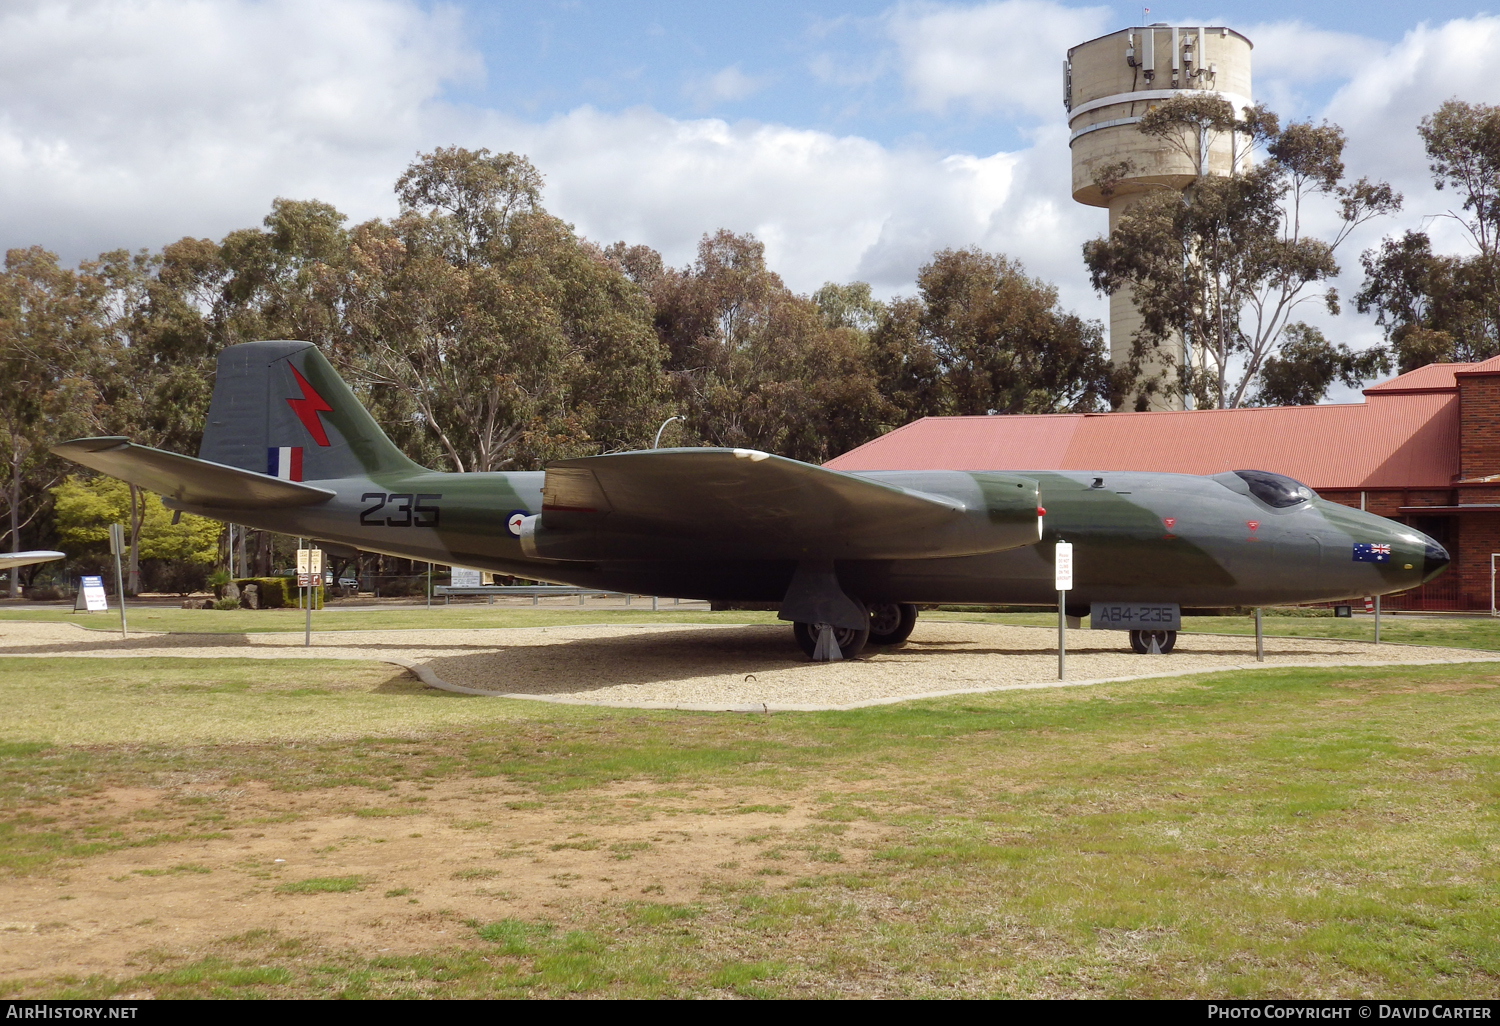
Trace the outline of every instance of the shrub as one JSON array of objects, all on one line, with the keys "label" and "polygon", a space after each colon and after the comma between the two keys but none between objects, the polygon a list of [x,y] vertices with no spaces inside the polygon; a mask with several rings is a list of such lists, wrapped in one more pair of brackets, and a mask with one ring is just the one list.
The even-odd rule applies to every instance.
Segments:
[{"label": "shrub", "polygon": [[218,610],[231,610],[240,608],[239,600],[228,598],[220,598],[213,601],[212,608]]},{"label": "shrub", "polygon": [[[296,607],[298,603],[298,589],[295,577],[240,578],[236,581],[242,592],[247,585],[258,585],[258,600],[260,608],[279,608]],[[318,587],[315,591],[314,609],[323,608],[323,589]]]},{"label": "shrub", "polygon": [[142,573],[145,590],[174,593],[185,596],[205,588],[210,565],[181,559],[150,559],[142,561]]},{"label": "shrub", "polygon": [[426,596],[426,579],[424,575],[420,577],[376,577],[373,582],[381,597],[401,597]]},{"label": "shrub", "polygon": [[237,579],[235,582],[243,593],[247,585],[256,585],[258,590],[258,600],[260,608],[281,608],[287,605],[295,604],[295,582],[293,578],[293,589],[290,602],[284,586],[285,578],[276,577]]}]

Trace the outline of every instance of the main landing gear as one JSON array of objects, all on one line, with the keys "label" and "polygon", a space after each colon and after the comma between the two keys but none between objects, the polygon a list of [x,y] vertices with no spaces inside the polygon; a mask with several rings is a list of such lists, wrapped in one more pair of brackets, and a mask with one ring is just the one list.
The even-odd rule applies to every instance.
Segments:
[{"label": "main landing gear", "polygon": [[[879,603],[868,606],[870,618],[869,627],[862,630],[846,628],[832,628],[833,639],[843,659],[855,658],[869,645],[888,647],[903,644],[913,631],[918,613],[916,606],[909,603]],[[817,659],[817,644],[823,625],[798,622],[794,624],[794,634],[799,645],[810,659]]]},{"label": "main landing gear", "polygon": [[909,603],[881,603],[869,606],[870,618],[870,628],[869,643],[880,646],[896,646],[906,642],[915,627],[918,614],[916,606]]},{"label": "main landing gear", "polygon": [[1129,634],[1132,650],[1139,654],[1150,654],[1154,651],[1160,654],[1170,653],[1174,648],[1177,635],[1177,631],[1167,630],[1131,630]]}]

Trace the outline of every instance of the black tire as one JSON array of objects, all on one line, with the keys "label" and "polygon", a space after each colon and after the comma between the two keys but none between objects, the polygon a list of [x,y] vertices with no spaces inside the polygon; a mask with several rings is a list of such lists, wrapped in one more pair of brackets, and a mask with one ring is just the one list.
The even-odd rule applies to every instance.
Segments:
[{"label": "black tire", "polygon": [[[868,642],[870,634],[869,629],[859,630],[834,627],[834,636],[844,659],[852,659],[858,657]],[[820,625],[794,622],[794,634],[799,645],[810,660],[814,656]]]},{"label": "black tire", "polygon": [[1153,636],[1161,653],[1166,654],[1170,653],[1174,648],[1177,635],[1176,631],[1167,630],[1149,631],[1133,630],[1129,632],[1131,649],[1138,654],[1149,654]]},{"label": "black tire", "polygon": [[917,619],[918,613],[916,606],[909,603],[882,603],[869,606],[871,622],[868,642],[872,645],[883,646],[895,646],[904,643],[912,633]]}]

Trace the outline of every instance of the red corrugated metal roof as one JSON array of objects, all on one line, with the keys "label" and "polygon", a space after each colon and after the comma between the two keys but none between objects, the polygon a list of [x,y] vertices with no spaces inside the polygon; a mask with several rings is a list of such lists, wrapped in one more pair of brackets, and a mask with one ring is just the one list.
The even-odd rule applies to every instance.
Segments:
[{"label": "red corrugated metal roof", "polygon": [[1364,390],[1366,396],[1407,392],[1456,391],[1457,385],[1454,371],[1461,365],[1441,363],[1427,365],[1393,378]]},{"label": "red corrugated metal roof", "polygon": [[1365,395],[1386,395],[1413,392],[1454,391],[1457,387],[1457,376],[1500,374],[1500,356],[1476,363],[1440,363],[1430,364],[1398,376],[1364,390]]},{"label": "red corrugated metal roof", "polygon": [[1361,404],[1141,413],[924,418],[829,461],[829,468],[841,470],[949,469],[968,470],[1122,470],[1208,474],[1249,467],[1287,474],[1317,489],[1427,488],[1448,486],[1459,474],[1458,395],[1450,391],[1401,392]]},{"label": "red corrugated metal roof", "polygon": [[1454,368],[1456,375],[1462,376],[1477,375],[1500,374],[1500,355],[1484,361],[1470,364],[1452,364],[1446,365]]}]

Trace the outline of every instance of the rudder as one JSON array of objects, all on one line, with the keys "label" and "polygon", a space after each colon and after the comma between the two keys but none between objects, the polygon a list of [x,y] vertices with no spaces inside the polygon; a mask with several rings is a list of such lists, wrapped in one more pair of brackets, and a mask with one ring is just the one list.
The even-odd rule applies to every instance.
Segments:
[{"label": "rudder", "polygon": [[219,354],[215,384],[199,454],[202,459],[293,481],[333,479],[369,475],[384,471],[407,471],[421,469],[396,448],[315,345],[306,341],[275,340],[244,343],[226,348]]}]

